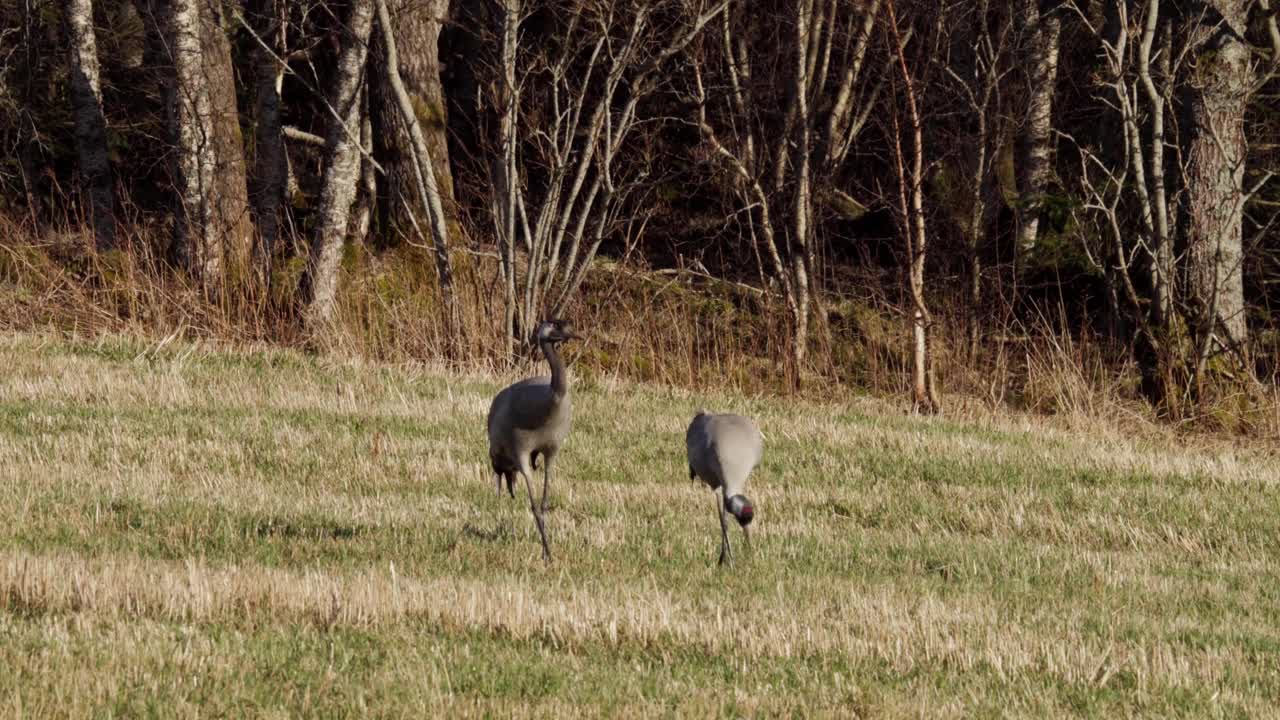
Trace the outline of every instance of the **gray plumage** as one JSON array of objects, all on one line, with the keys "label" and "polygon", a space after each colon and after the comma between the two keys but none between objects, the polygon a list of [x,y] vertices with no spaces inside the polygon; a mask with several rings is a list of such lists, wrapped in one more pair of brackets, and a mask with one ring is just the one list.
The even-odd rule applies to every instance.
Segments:
[{"label": "gray plumage", "polygon": [[747,481],[752,471],[762,458],[764,439],[752,420],[744,416],[731,414],[711,414],[699,409],[688,428],[686,435],[687,456],[691,479],[700,479],[716,492],[718,515],[720,519],[722,543],[719,563],[723,564],[733,559],[728,538],[728,516],[733,515],[743,529],[748,548],[750,544],[749,526],[754,516],[754,506],[745,494]]},{"label": "gray plumage", "polygon": [[[504,479],[510,496],[514,497],[514,485],[517,474],[524,476],[532,510],[541,538],[545,559],[550,560],[550,551],[543,517],[554,458],[571,429],[572,407],[566,370],[557,348],[564,341],[576,338],[569,323],[557,319],[540,323],[534,337],[551,368],[551,375],[528,378],[505,388],[493,400],[486,420],[491,464],[500,495]],[[544,478],[541,500],[535,502],[531,479],[540,456],[542,461]]]}]

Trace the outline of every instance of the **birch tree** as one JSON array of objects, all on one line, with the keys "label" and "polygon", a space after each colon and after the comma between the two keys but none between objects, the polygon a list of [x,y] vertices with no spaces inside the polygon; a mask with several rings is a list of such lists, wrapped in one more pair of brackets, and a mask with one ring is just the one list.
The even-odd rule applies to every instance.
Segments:
[{"label": "birch tree", "polygon": [[311,241],[307,269],[303,279],[302,294],[307,305],[306,322],[311,329],[318,330],[331,320],[335,309],[339,267],[360,172],[361,89],[364,83],[367,49],[373,25],[374,0],[355,0],[351,5],[349,16],[342,33],[342,48],[338,58],[336,77],[329,103],[332,112],[326,137],[325,164],[317,216],[317,227]]},{"label": "birch tree", "polygon": [[[761,248],[781,289],[792,326],[791,358],[797,380],[806,357],[813,304],[821,305],[816,280],[817,207],[861,206],[838,179],[883,87],[883,72],[869,82],[865,70],[873,25],[881,8],[880,0],[795,0],[772,12],[742,0],[733,1],[721,19],[719,32],[707,35],[690,57],[697,127],[747,216],[753,244]],[[778,37],[777,28],[791,28],[791,35]]]},{"label": "birch tree", "polygon": [[1177,180],[1182,173],[1169,173],[1166,150],[1170,143],[1166,119],[1174,104],[1176,78],[1181,72],[1181,56],[1175,57],[1170,2],[1148,0],[1131,16],[1131,0],[1112,0],[1107,10],[1113,21],[1101,27],[1083,12],[1077,13],[1083,24],[1099,39],[1104,70],[1095,77],[1099,100],[1118,126],[1111,142],[1083,143],[1071,137],[1081,158],[1078,178],[1083,204],[1082,246],[1090,263],[1106,281],[1137,331],[1136,352],[1148,397],[1172,415],[1182,415],[1183,393],[1191,376],[1185,339],[1184,304],[1178,300],[1175,266]]},{"label": "birch tree", "polygon": [[575,296],[603,241],[619,223],[625,224],[629,196],[642,182],[645,168],[632,164],[621,170],[618,160],[633,144],[644,119],[641,104],[668,80],[663,74],[669,61],[723,11],[726,3],[600,0],[553,2],[541,7],[543,21],[555,23],[556,41],[523,48],[519,42],[526,15],[520,0],[499,0],[496,7],[500,52],[490,104],[497,119],[496,155],[490,167],[491,202],[500,251],[507,336],[513,340],[533,328],[539,316],[561,315]]},{"label": "birch tree", "polygon": [[75,117],[75,136],[81,178],[89,201],[97,248],[102,251],[115,247],[115,222],[111,172],[108,158],[105,120],[103,108],[92,0],[64,0],[63,9],[68,30],[72,110]]},{"label": "birch tree", "polygon": [[[917,84],[906,58],[894,0],[885,0],[887,12],[886,27],[891,49],[902,84],[901,88],[906,112],[906,125],[901,124],[896,103],[891,106],[893,155],[898,182],[897,212],[898,224],[904,247],[912,333],[912,387],[913,409],[918,412],[936,413],[941,411],[941,403],[936,389],[931,332],[933,321],[926,297],[925,273],[929,238],[923,201],[924,189],[924,155],[923,124],[917,98]],[[910,136],[909,156],[903,151],[902,134]]]},{"label": "birch tree", "polygon": [[[1104,38],[1106,102],[1122,122],[1122,163],[1111,161],[1118,153],[1085,149],[1080,177],[1089,210],[1102,218],[1113,247],[1093,256],[1108,277],[1115,277],[1139,330],[1139,356],[1151,397],[1172,415],[1181,415],[1201,395],[1211,358],[1228,354],[1247,375],[1248,341],[1244,299],[1244,209],[1249,197],[1271,177],[1265,172],[1252,187],[1245,188],[1247,148],[1243,119],[1249,99],[1274,72],[1280,59],[1280,36],[1266,1],[1257,3],[1271,48],[1257,52],[1247,44],[1248,2],[1198,2],[1188,6],[1163,0],[1146,0],[1142,4],[1115,0],[1108,6],[1116,27],[1114,38]],[[1184,97],[1182,120],[1185,141],[1168,130],[1179,97]],[[1077,6],[1077,16],[1099,36],[1087,13]],[[1253,58],[1256,53],[1265,57],[1260,73]],[[1136,213],[1136,226],[1130,232],[1127,217]],[[1169,146],[1177,151],[1173,162],[1167,155]]]},{"label": "birch tree", "polygon": [[170,128],[176,143],[173,164],[178,200],[175,216],[173,254],[176,261],[195,275],[209,291],[216,292],[226,284],[228,270],[242,268],[251,247],[253,230],[249,213],[244,159],[229,42],[224,32],[222,6],[215,0],[156,0],[163,25],[164,49],[172,65],[166,90]]},{"label": "birch tree", "polygon": [[1026,67],[1026,109],[1018,139],[1015,173],[1019,197],[1017,248],[1020,262],[1024,262],[1035,249],[1039,232],[1039,217],[1043,200],[1053,174],[1053,102],[1057,84],[1061,31],[1060,0],[1021,0],[1021,18],[1025,34],[1023,59]]},{"label": "birch tree", "polygon": [[966,59],[950,58],[944,70],[951,80],[970,118],[957,132],[956,141],[960,155],[965,159],[968,204],[967,213],[961,221],[966,242],[968,273],[968,336],[970,357],[976,357],[981,339],[980,330],[984,313],[982,281],[982,245],[991,229],[997,210],[993,197],[996,189],[995,166],[1002,150],[1006,133],[1001,104],[1002,88],[1013,69],[1009,49],[1015,19],[997,9],[993,27],[991,0],[976,0],[965,23],[951,27],[948,40],[953,52],[964,55]]}]

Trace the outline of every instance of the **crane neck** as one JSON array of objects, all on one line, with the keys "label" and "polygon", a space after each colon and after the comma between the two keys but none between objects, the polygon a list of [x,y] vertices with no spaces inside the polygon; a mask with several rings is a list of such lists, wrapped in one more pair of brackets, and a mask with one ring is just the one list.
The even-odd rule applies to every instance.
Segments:
[{"label": "crane neck", "polygon": [[551,389],[557,399],[564,397],[568,391],[568,381],[566,369],[555,343],[548,341],[543,341],[538,344],[550,366],[551,372]]}]

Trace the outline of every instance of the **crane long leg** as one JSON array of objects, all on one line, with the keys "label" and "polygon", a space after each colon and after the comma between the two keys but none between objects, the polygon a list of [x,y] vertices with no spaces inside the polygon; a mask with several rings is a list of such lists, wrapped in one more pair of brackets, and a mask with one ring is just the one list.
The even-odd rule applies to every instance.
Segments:
[{"label": "crane long leg", "polygon": [[549,490],[552,462],[552,456],[544,456],[544,481],[540,503],[541,507],[541,512],[545,514],[547,507],[547,499]]},{"label": "crane long leg", "polygon": [[537,527],[539,531],[543,549],[544,560],[551,562],[551,555],[543,518],[532,489],[532,484],[528,474],[522,471],[521,474],[524,478],[529,496],[531,510],[534,516]]},{"label": "crane long leg", "polygon": [[728,513],[723,494],[723,492],[716,492],[721,530],[722,544],[719,560],[719,564],[724,565],[732,562],[732,553],[730,547],[728,536]]}]

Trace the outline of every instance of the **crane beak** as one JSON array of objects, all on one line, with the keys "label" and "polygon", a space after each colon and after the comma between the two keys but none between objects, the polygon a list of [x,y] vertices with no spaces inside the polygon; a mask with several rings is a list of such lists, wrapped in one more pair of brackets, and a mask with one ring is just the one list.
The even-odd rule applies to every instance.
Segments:
[{"label": "crane beak", "polygon": [[576,340],[582,338],[579,334],[575,332],[575,328],[572,323],[565,321],[557,321],[556,331],[558,341]]},{"label": "crane beak", "polygon": [[743,526],[744,538],[744,542],[747,554],[752,555],[753,554],[751,542],[751,535],[750,531],[749,526]]}]

